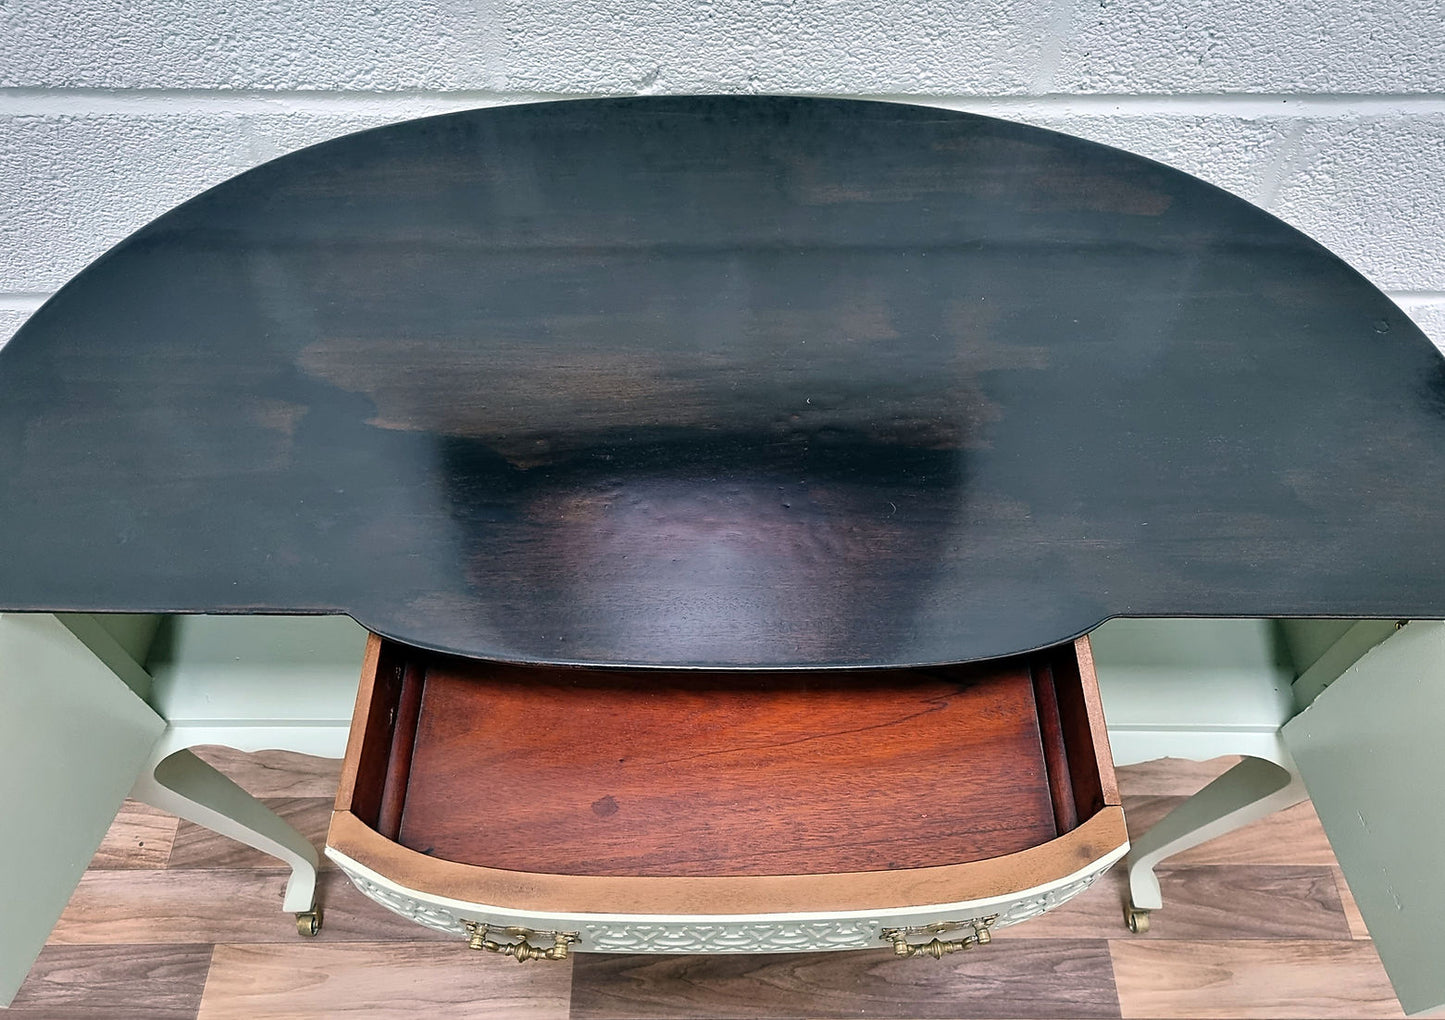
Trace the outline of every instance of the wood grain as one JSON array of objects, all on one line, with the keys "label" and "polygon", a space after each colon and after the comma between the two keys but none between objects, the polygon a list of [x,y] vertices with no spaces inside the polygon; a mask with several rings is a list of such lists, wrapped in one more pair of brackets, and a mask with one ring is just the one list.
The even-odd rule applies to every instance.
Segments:
[{"label": "wood grain", "polygon": [[386,768],[405,668],[401,659],[402,647],[385,642],[373,633],[368,638],[353,714],[335,800],[336,810],[354,810],[374,826],[384,790]]},{"label": "wood grain", "polygon": [[[1312,805],[1306,801],[1174,856],[1168,860],[1171,866],[1202,864],[1302,864],[1330,866],[1335,860],[1327,838]],[[1124,804],[1131,838],[1137,838],[1184,799],[1180,797],[1126,797]]]},{"label": "wood grain", "polygon": [[1403,1016],[1371,943],[1359,941],[1268,941],[1140,940],[1109,943],[1123,1017],[1161,1018],[1352,1018],[1391,1018]]},{"label": "wood grain", "polygon": [[415,746],[424,684],[425,668],[422,664],[414,662],[406,666],[391,728],[388,753],[377,814],[377,830],[390,839],[396,839],[401,826],[402,815],[406,805],[412,755]]},{"label": "wood grain", "polygon": [[941,960],[898,960],[885,950],[796,955],[634,956],[579,954],[575,965],[572,1004],[573,1020],[647,1020],[653,1018],[885,1017],[889,1018],[1050,1017],[1116,1017],[1118,1008],[1106,945],[1102,940],[1017,941],[996,953],[992,947]]},{"label": "wood grain", "polygon": [[94,262],[0,350],[0,609],[340,612],[409,643],[514,661],[674,666],[901,665],[991,658],[1070,639],[1113,615],[1445,618],[1445,423],[1442,355],[1408,317],[1345,263],[1265,212],[1159,163],[1038,128],[909,104],[737,95],[632,97],[501,106],[394,124],[292,153],[186,202]]},{"label": "wood grain", "polygon": [[210,944],[167,945],[117,945],[100,947],[49,945],[42,951],[6,1016],[43,1017],[53,1020],[189,1020],[196,1015],[213,952]]},{"label": "wood grain", "polygon": [[1053,806],[1056,831],[1065,832],[1077,826],[1079,819],[1079,809],[1070,772],[1069,755],[1060,718],[1058,698],[1052,670],[1046,664],[1032,670],[1034,690],[1042,751]]},{"label": "wood grain", "polygon": [[[1162,868],[1160,874],[1166,905],[1147,936],[1130,936],[1122,926],[1124,872],[1118,867],[1078,899],[1022,926],[1001,930],[988,950],[935,960],[899,961],[902,970],[871,977],[870,953],[778,958],[764,967],[757,957],[636,959],[602,963],[578,954],[581,969],[599,968],[597,980],[580,981],[579,1016],[770,1016],[794,1018],[846,1015],[1038,1018],[1078,1016],[1065,990],[1036,1006],[1010,996],[1036,978],[1062,987],[1048,952],[1005,967],[1015,950],[1056,942],[1075,945],[1105,938],[1127,963],[1116,971],[1110,956],[1094,958],[1071,982],[1091,988],[1116,979],[1118,999],[1151,1016],[1368,1016],[1389,987],[1362,929],[1352,927],[1344,893],[1331,897],[1315,863],[1285,861],[1279,864],[1231,863]],[[291,995],[308,1008],[291,1014],[413,1018],[411,972],[397,961],[465,990],[472,1015],[514,1015],[527,995],[514,982],[549,981],[546,971],[502,961],[482,987],[466,984],[472,968],[451,971],[456,942],[403,919],[366,900],[334,871],[321,877],[327,922],[317,940],[300,940],[279,905],[285,871],[266,868],[90,871],[24,992],[16,1016],[95,1020],[195,1016],[182,1010],[181,987],[196,989],[179,978],[194,946],[220,942],[217,959],[238,969],[207,985],[207,1016],[251,1016]],[[224,757],[227,772],[256,775],[282,796],[307,794],[319,763],[334,770],[338,763],[270,753]],[[1209,767],[1176,760],[1119,769],[1125,785],[1142,776],[1154,793],[1187,792],[1207,783]],[[346,980],[325,982],[326,1004],[311,1008],[308,990],[294,988],[297,973],[333,966],[346,972]],[[1310,958],[1310,946],[1360,945],[1365,952]],[[1005,996],[981,1005],[968,989],[983,978]],[[1194,964],[1202,959],[1222,983],[1200,981]],[[143,997],[129,1000],[119,989],[133,980]],[[1267,849],[1271,858],[1287,858],[1291,842]],[[359,954],[338,962],[326,954],[339,949]],[[1224,960],[1210,953],[1216,943],[1227,947]],[[371,974],[349,968],[364,957]],[[142,958],[159,961],[148,978]],[[1304,965],[1309,980],[1290,973]],[[423,988],[422,999],[444,990]]]},{"label": "wood grain", "polygon": [[1238,755],[1228,755],[1205,761],[1196,761],[1180,758],[1168,758],[1116,767],[1116,774],[1121,794],[1127,797],[1190,796],[1241,761]]},{"label": "wood grain", "polygon": [[[220,835],[200,825],[182,820],[176,830],[167,866],[175,869],[198,868],[225,868],[268,869],[278,867],[277,859],[228,837]],[[332,797],[266,797],[263,802],[318,847],[324,845],[332,809]],[[322,868],[335,867],[323,854]]]},{"label": "wood grain", "polygon": [[1052,670],[1057,674],[1056,685],[1060,716],[1071,757],[1071,769],[1075,798],[1082,816],[1087,817],[1106,805],[1116,805],[1121,802],[1098,684],[1091,645],[1087,635],[1082,635],[1069,645],[1055,648],[1050,658]]},{"label": "wood grain", "polygon": [[[283,869],[257,870],[196,870],[149,872],[87,872],[50,937],[53,944],[162,944],[182,940],[212,943],[280,943],[298,946],[293,917],[280,909],[287,871]],[[333,870],[320,875],[317,895],[325,916],[320,942],[392,940],[423,941],[452,938],[407,921],[357,892],[343,874]]]},{"label": "wood grain", "polygon": [[1357,939],[1369,939],[1370,935],[1358,906],[1349,888],[1343,871],[1336,865],[1332,870],[1334,875],[1343,910],[1352,936]]},{"label": "wood grain", "polygon": [[498,1018],[502,1020],[567,1020],[569,1009],[571,963],[567,961],[520,967],[511,961],[470,951],[459,940],[446,945],[318,945],[299,955],[291,946],[217,945],[199,1012],[199,1020],[292,1020],[297,1017],[346,1017],[355,1020],[407,1018]]},{"label": "wood grain", "polygon": [[427,664],[423,710],[416,732],[400,844],[438,859],[511,870],[599,876],[733,876],[886,871],[979,861],[1033,848],[1057,836],[1029,660],[1007,660],[1002,664],[862,673],[689,674],[523,668],[436,657]]},{"label": "wood grain", "polygon": [[1086,892],[1026,924],[997,930],[996,939],[1117,937],[1123,939],[1229,938],[1234,939],[1349,939],[1351,935],[1330,868],[1300,865],[1160,867],[1157,871],[1166,908],[1153,915],[1151,931],[1144,935],[1126,935],[1122,910],[1128,898],[1127,873],[1118,865]]},{"label": "wood grain", "polygon": [[192,749],[195,753],[234,781],[254,796],[261,798],[275,798],[334,797],[340,777],[341,760],[316,757],[287,751],[271,750],[249,753],[218,746],[203,746]]},{"label": "wood grain", "polygon": [[88,867],[94,870],[127,869],[148,869],[164,867],[169,857],[178,829],[178,818],[160,810],[133,800],[127,800],[117,814]]},{"label": "wood grain", "polygon": [[335,812],[327,844],[336,851],[408,888],[425,889],[435,895],[510,909],[573,913],[710,914],[805,913],[899,908],[1009,895],[1076,873],[1123,847],[1127,840],[1122,809],[1110,806],[1072,832],[1038,847],[997,858],[954,865],[906,870],[775,876],[670,877],[580,876],[498,870],[435,859],[385,839],[348,813]]}]

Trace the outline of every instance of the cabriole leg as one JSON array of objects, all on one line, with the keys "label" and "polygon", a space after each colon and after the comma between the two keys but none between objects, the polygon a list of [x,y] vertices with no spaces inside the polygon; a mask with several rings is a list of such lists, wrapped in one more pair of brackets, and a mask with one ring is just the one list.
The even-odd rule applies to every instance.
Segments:
[{"label": "cabriole leg", "polygon": [[313,935],[320,919],[315,916],[315,891],[319,859],[317,850],[302,834],[242,788],[184,747],[163,756],[134,783],[132,797],[246,844],[283,861],[292,869],[283,901],[283,910],[298,915],[298,931]]},{"label": "cabriole leg", "polygon": [[1162,860],[1306,799],[1307,794],[1297,771],[1259,757],[1245,757],[1235,766],[1182,803],[1134,842],[1126,861],[1130,890],[1130,906],[1125,915],[1132,931],[1148,931],[1148,912],[1162,908],[1161,890],[1153,870]]}]

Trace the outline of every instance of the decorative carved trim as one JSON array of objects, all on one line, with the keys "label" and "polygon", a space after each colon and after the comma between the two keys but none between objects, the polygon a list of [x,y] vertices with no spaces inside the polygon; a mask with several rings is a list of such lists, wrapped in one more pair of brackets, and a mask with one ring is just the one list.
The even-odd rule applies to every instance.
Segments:
[{"label": "decorative carved trim", "polygon": [[[699,922],[680,917],[675,924],[650,918],[640,922],[586,921],[586,915],[559,916],[543,925],[581,932],[576,951],[643,953],[808,952],[849,949],[882,948],[881,929],[897,922],[900,914],[879,911],[875,917],[812,921],[749,919],[726,923]],[[375,882],[342,856],[332,853],[333,859],[361,892],[394,912],[424,926],[465,937],[467,921],[506,926],[515,920],[493,914],[486,907],[458,910],[419,893]],[[987,912],[999,914],[993,928],[1016,924],[1047,912],[1086,890],[1113,863],[1110,858],[1095,871],[1044,892],[989,907]],[[908,914],[908,924],[922,924],[973,915],[967,904],[945,908],[938,915]]]},{"label": "decorative carved trim", "polygon": [[855,921],[832,922],[735,924],[649,924],[598,926],[584,935],[593,950],[634,953],[782,952],[878,947],[878,925]]},{"label": "decorative carved trim", "polygon": [[[342,865],[342,869],[361,892],[388,909],[416,923],[436,930],[466,936],[463,919],[449,909],[417,899],[373,882]],[[467,919],[481,921],[488,920],[480,914],[476,917]]]}]

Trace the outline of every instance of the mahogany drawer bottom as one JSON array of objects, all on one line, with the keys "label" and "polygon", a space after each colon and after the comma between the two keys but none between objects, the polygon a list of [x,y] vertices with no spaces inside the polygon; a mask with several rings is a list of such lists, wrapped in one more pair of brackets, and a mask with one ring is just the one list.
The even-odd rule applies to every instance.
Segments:
[{"label": "mahogany drawer bottom", "polygon": [[1086,640],[1002,661],[916,669],[725,672],[595,669],[506,665],[431,653],[372,638],[326,851],[365,894],[424,925],[470,937],[474,946],[516,953],[809,951],[894,945],[899,954],[951,952],[1063,902],[1082,890],[1128,849]]}]

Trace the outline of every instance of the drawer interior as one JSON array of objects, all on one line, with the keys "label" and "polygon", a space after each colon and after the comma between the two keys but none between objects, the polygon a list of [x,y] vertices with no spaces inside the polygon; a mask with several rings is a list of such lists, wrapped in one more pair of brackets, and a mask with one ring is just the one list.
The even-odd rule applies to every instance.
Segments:
[{"label": "drawer interior", "polygon": [[1117,799],[1084,642],[1003,660],[943,667],[858,671],[724,672],[594,669],[507,665],[442,655],[377,641],[371,683],[363,685],[338,806],[389,840],[434,859],[515,871],[597,876],[742,876],[888,871],[985,860],[1033,848],[1065,834]]}]

